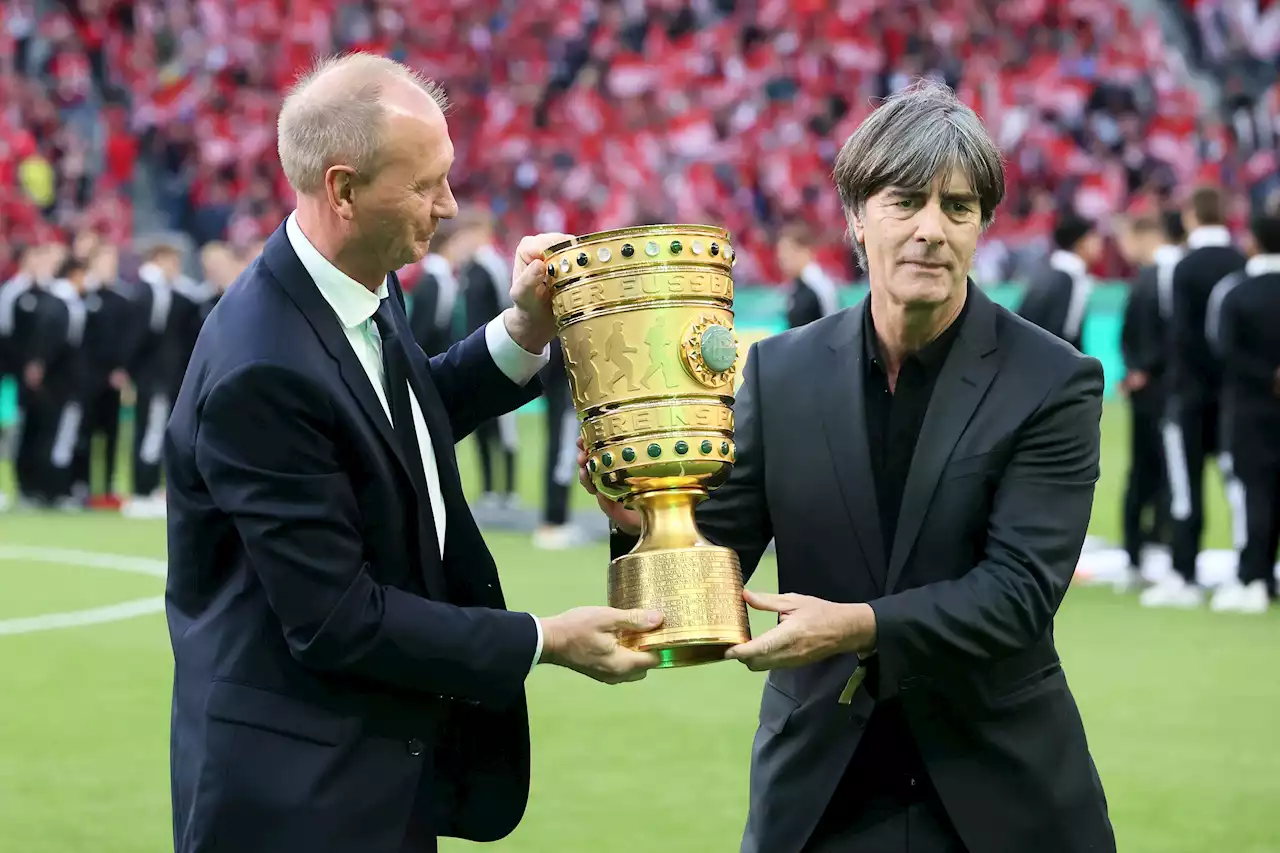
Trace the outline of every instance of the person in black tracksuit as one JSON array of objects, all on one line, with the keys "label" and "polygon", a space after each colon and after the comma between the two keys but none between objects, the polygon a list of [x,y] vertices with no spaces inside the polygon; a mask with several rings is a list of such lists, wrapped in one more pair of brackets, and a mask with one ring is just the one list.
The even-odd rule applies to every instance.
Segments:
[{"label": "person in black tracksuit", "polygon": [[[461,267],[460,278],[465,317],[465,332],[469,334],[499,316],[510,303],[509,293],[511,264],[500,256],[491,244],[492,234],[487,218],[465,224],[466,231],[460,231],[458,237],[470,241],[467,250],[475,247]],[[508,505],[515,499],[518,437],[516,427],[516,412],[511,412],[483,423],[474,431],[481,464],[483,501]],[[502,462],[502,482],[499,486],[495,462]]]},{"label": "person in black tracksuit", "polygon": [[1280,543],[1280,212],[1255,215],[1251,228],[1258,252],[1247,263],[1237,281],[1223,288],[1215,317],[1211,314],[1207,331],[1222,364],[1222,398],[1228,413],[1225,436],[1236,462],[1235,471],[1243,488],[1246,535],[1239,556],[1238,583],[1225,586],[1214,595],[1214,610],[1263,613],[1276,596],[1275,564]]},{"label": "person in black tracksuit", "polygon": [[22,424],[14,467],[21,500],[49,508],[70,495],[70,470],[81,411],[78,396],[81,367],[80,350],[85,322],[75,282],[85,273],[82,262],[72,259],[64,264],[56,277],[45,277],[40,271],[7,286],[0,304],[0,333],[9,338],[11,355],[17,366]]},{"label": "person in black tracksuit", "polygon": [[[1221,449],[1224,463],[1230,449],[1218,441],[1221,426],[1220,395],[1221,367],[1206,338],[1206,319],[1213,290],[1228,276],[1243,269],[1246,257],[1234,245],[1225,224],[1225,204],[1221,192],[1209,186],[1194,190],[1183,213],[1188,233],[1186,252],[1173,269],[1171,281],[1168,352],[1168,391],[1162,430],[1171,498],[1173,575],[1143,593],[1143,605],[1193,607],[1202,603],[1204,594],[1196,579],[1196,565],[1203,529],[1203,475],[1207,459]],[[1230,466],[1223,465],[1230,499],[1232,493]]]},{"label": "person in black tracksuit", "polygon": [[1131,415],[1129,470],[1123,508],[1124,547],[1129,557],[1129,573],[1124,586],[1131,586],[1140,579],[1143,547],[1155,543],[1167,544],[1169,533],[1169,499],[1160,428],[1164,402],[1163,386],[1166,362],[1166,333],[1160,307],[1159,279],[1176,261],[1178,250],[1172,243],[1159,216],[1140,216],[1131,221],[1123,233],[1122,251],[1129,262],[1140,268],[1130,289],[1123,320],[1121,347],[1127,371],[1120,388],[1129,400]]},{"label": "person in black tracksuit", "polygon": [[800,327],[834,313],[840,309],[838,287],[815,261],[812,232],[802,224],[791,224],[780,230],[776,246],[776,254],[780,269],[790,281],[785,321],[788,329]]},{"label": "person in black tracksuit", "polygon": [[458,286],[450,251],[451,234],[437,233],[433,241],[432,250],[421,262],[423,272],[413,289],[409,317],[410,327],[416,341],[429,358],[444,352],[457,340],[453,330],[454,315]]},{"label": "person in black tracksuit", "polygon": [[203,297],[200,288],[182,274],[182,255],[176,247],[160,245],[150,251],[138,271],[137,298],[133,300],[132,337],[127,371],[135,386],[135,416],[133,446],[133,503],[141,505],[145,511],[159,511],[161,504],[161,457],[164,431],[191,353],[193,318]]},{"label": "person in black tracksuit", "polygon": [[[120,331],[129,328],[134,318],[134,306],[118,287],[118,259],[115,247],[104,244],[91,254],[86,286],[82,298],[85,315],[82,400],[84,409],[73,465],[73,493],[87,495],[91,504],[114,507],[118,502],[115,485],[121,410],[121,393],[128,383],[129,338]],[[90,472],[93,443],[98,436],[104,440],[105,448],[103,494],[96,496],[91,494]]]},{"label": "person in black tracksuit", "polygon": [[54,498],[54,482],[47,462],[56,430],[57,411],[56,398],[45,383],[45,376],[57,350],[55,332],[63,306],[52,291],[51,247],[41,246],[24,253],[21,272],[0,288],[0,335],[9,372],[17,379],[20,419],[14,465],[19,501],[31,504],[48,505]]},{"label": "person in black tracksuit", "polygon": [[1087,267],[1100,255],[1100,239],[1092,222],[1070,212],[1059,217],[1053,232],[1055,249],[1041,268],[1032,275],[1017,314],[1083,351],[1083,332],[1088,303],[1094,284]]}]

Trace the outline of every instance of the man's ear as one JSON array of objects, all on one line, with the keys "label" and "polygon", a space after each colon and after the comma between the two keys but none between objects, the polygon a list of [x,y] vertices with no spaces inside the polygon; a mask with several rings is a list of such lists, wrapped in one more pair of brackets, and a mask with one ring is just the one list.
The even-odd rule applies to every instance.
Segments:
[{"label": "man's ear", "polygon": [[855,209],[850,209],[846,211],[846,218],[848,226],[848,235],[852,242],[859,244],[865,244],[865,229],[863,221],[865,211],[859,211]]},{"label": "man's ear", "polygon": [[357,177],[355,172],[350,166],[336,165],[331,167],[326,171],[324,184],[327,198],[329,205],[340,218],[348,221],[354,218],[354,196],[357,183]]}]

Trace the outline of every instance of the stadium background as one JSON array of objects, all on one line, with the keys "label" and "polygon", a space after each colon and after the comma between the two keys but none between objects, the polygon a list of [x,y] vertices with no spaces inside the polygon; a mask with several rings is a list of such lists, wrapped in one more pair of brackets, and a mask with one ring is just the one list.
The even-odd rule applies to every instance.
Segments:
[{"label": "stadium background", "polygon": [[[1171,204],[1194,182],[1215,181],[1232,191],[1234,226],[1277,188],[1277,9],[1269,2],[1117,0],[897,3],[863,0],[592,2],[585,0],[329,3],[324,0],[160,2],[5,0],[0,38],[0,274],[7,278],[19,246],[95,232],[133,251],[160,235],[186,240],[195,277],[198,246],[216,237],[246,251],[289,209],[273,159],[271,123],[279,89],[316,53],[357,47],[395,55],[448,83],[460,200],[498,213],[506,250],[523,232],[558,229],[579,233],[643,219],[720,222],[733,230],[740,244],[738,327],[747,340],[779,329],[783,309],[769,240],[780,223],[799,218],[823,233],[821,261],[838,279],[856,280],[827,174],[834,149],[879,97],[921,74],[941,75],[988,120],[1009,157],[1012,194],[984,242],[975,275],[1004,304],[1016,304],[1021,278],[1044,254],[1054,211],[1068,205],[1095,217],[1107,234],[1122,213]],[[157,598],[163,590],[164,524],[98,513],[0,515],[0,849],[30,851],[162,851],[168,842],[167,737],[170,656]],[[1133,598],[1082,585],[1069,595],[1056,629],[1068,673],[1081,705],[1123,851],[1280,851],[1274,812],[1280,785],[1277,619],[1140,611]],[[657,674],[638,685],[609,689],[560,672],[537,672],[530,680],[535,781],[527,818],[499,851],[734,851],[745,811],[747,761],[762,677],[728,665]],[[533,550],[525,533],[490,533],[512,606],[544,614],[604,599],[604,545],[552,553]],[[1123,369],[1116,345],[1128,271],[1110,243],[1087,319],[1084,347],[1104,360],[1111,388]],[[1090,532],[1097,542],[1116,542],[1127,437],[1124,403],[1112,398],[1104,417],[1103,471]],[[544,464],[539,405],[521,413],[521,497],[536,507]],[[1220,486],[1210,481],[1208,548],[1229,545]],[[477,471],[472,446],[459,447],[463,472]],[[751,585],[773,588],[769,559]],[[861,297],[856,285],[841,290],[846,305]]]}]

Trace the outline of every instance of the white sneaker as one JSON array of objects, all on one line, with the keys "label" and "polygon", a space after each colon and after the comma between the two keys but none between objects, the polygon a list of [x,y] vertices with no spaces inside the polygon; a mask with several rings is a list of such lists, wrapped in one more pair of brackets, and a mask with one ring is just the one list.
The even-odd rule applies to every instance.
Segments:
[{"label": "white sneaker", "polygon": [[1219,587],[1214,593],[1210,602],[1210,611],[1215,612],[1229,612],[1235,610],[1245,591],[1245,587],[1237,581],[1231,581]]},{"label": "white sneaker", "polygon": [[1143,592],[1139,600],[1141,607],[1167,607],[1187,609],[1198,608],[1203,604],[1204,594],[1200,587],[1187,584],[1181,576],[1176,576],[1162,580]]},{"label": "white sneaker", "polygon": [[538,528],[533,535],[533,544],[535,548],[546,550],[563,550],[583,545],[588,541],[584,531],[575,526],[567,524],[558,526],[546,526]]},{"label": "white sneaker", "polygon": [[1124,594],[1142,590],[1147,586],[1147,582],[1143,577],[1140,570],[1132,567],[1124,569],[1123,574],[1114,581],[1112,585],[1115,592],[1119,594]]},{"label": "white sneaker", "polygon": [[1214,596],[1213,609],[1219,612],[1229,612],[1245,614],[1264,614],[1269,610],[1270,602],[1265,583],[1261,581],[1254,581],[1247,585],[1233,584],[1229,588],[1225,588],[1219,593],[1225,597],[1219,605],[1218,596]]}]

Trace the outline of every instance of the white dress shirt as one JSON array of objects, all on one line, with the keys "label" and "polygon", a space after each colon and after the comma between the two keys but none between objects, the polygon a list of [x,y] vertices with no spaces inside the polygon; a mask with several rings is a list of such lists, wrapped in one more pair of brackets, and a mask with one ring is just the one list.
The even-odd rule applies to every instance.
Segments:
[{"label": "white dress shirt", "polygon": [[[363,367],[388,419],[391,415],[385,384],[380,335],[372,318],[390,291],[385,281],[374,293],[341,271],[320,253],[303,233],[296,221],[296,214],[291,213],[286,222],[286,234],[294,251],[341,324],[347,339]],[[486,326],[485,335],[490,354],[498,368],[517,385],[527,384],[549,360],[549,347],[538,354],[529,353],[512,339],[500,314]],[[435,461],[433,443],[417,398],[410,384],[409,395],[415,431],[421,452],[426,483],[441,556],[444,552],[447,521],[439,474]],[[543,634],[539,620],[533,618],[538,632],[533,664],[541,657]]]}]

